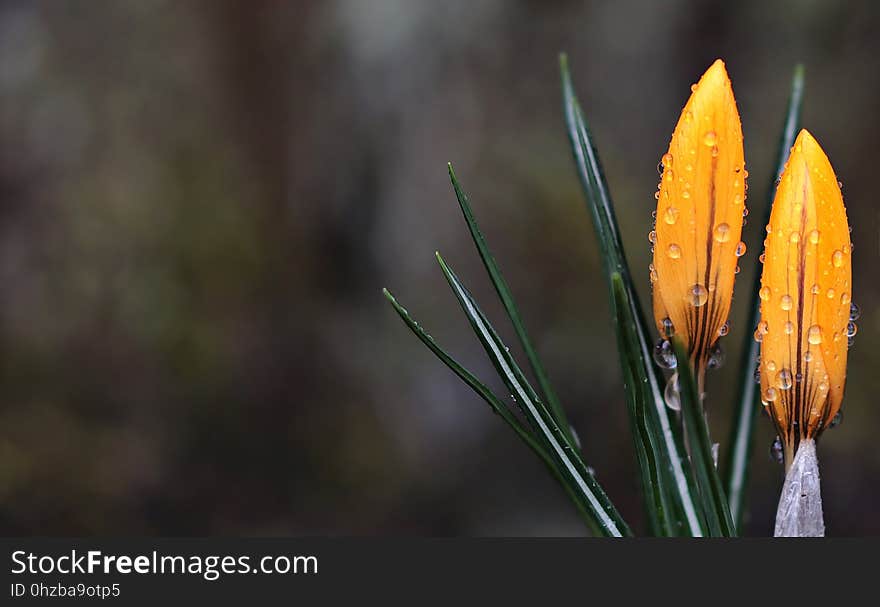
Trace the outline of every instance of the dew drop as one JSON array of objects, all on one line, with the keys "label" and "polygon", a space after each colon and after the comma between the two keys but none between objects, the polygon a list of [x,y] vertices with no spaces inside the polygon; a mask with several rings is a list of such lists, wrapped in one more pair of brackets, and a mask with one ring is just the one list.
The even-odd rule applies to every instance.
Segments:
[{"label": "dew drop", "polygon": [[725,360],[725,353],[723,347],[717,341],[711,348],[707,362],[707,369],[716,369],[722,366]]},{"label": "dew drop", "polygon": [[655,268],[654,267],[652,263],[649,267],[649,275],[650,281],[653,285],[658,279],[658,275]]},{"label": "dew drop", "polygon": [[668,207],[664,214],[664,220],[666,224],[671,225],[675,224],[679,215],[679,210],[674,207]]},{"label": "dew drop", "polygon": [[675,331],[674,326],[672,321],[669,317],[665,317],[662,321],[662,328],[664,335],[668,338],[674,335]]},{"label": "dew drop", "polygon": [[850,307],[850,312],[849,319],[852,321],[857,321],[860,317],[860,308],[855,302],[851,302]]},{"label": "dew drop", "polygon": [[770,449],[770,454],[771,460],[778,464],[782,464],[784,460],[784,454],[782,442],[779,436],[777,436],[772,443]]},{"label": "dew drop", "polygon": [[803,356],[803,360],[808,363],[812,361],[813,357],[812,353],[810,351],[806,351]]},{"label": "dew drop", "polygon": [[789,242],[793,244],[797,244],[800,240],[800,236],[798,232],[791,232],[790,236],[789,237]]},{"label": "dew drop", "polygon": [[717,137],[715,131],[707,131],[704,136],[703,141],[704,145],[711,147],[715,146],[717,141]]},{"label": "dew drop", "polygon": [[657,239],[657,236],[656,231],[653,230],[648,233],[648,239],[651,244],[655,244]]},{"label": "dew drop", "polygon": [[846,305],[850,303],[850,296],[847,292],[843,292],[840,297],[841,305]]},{"label": "dew drop", "polygon": [[740,241],[737,245],[735,252],[736,257],[740,257],[744,255],[746,251],[746,244],[742,241]]},{"label": "dew drop", "polygon": [[784,333],[788,335],[791,335],[794,331],[794,324],[790,321],[786,321],[783,326]]},{"label": "dew drop", "polygon": [[793,384],[793,380],[791,371],[787,369],[781,369],[777,375],[776,379],[777,387],[783,390],[789,390]]},{"label": "dew drop", "polygon": [[810,232],[809,237],[809,241],[810,243],[815,245],[819,243],[820,239],[820,231],[815,229]]},{"label": "dew drop", "polygon": [[673,163],[673,158],[672,154],[668,153],[667,153],[662,156],[661,161],[664,166],[667,167],[671,168]]},{"label": "dew drop", "polygon": [[653,355],[654,359],[658,366],[664,369],[674,369],[677,365],[677,361],[671,343],[666,339],[661,338],[655,345]]},{"label": "dew drop", "polygon": [[726,223],[720,223],[715,227],[714,232],[714,236],[715,240],[721,243],[729,241],[730,235],[730,226]]},{"label": "dew drop", "polygon": [[667,253],[670,259],[679,259],[681,256],[681,249],[678,245],[673,243],[668,246]]},{"label": "dew drop", "polygon": [[772,360],[768,360],[765,364],[766,369],[771,372],[775,372],[777,367],[776,366],[775,362]]},{"label": "dew drop", "polygon": [[769,300],[771,295],[771,291],[769,287],[765,286],[759,290],[759,295],[760,299],[765,301]]},{"label": "dew drop", "polygon": [[772,387],[768,387],[768,389],[762,394],[762,399],[768,402],[768,403],[773,402],[777,399],[778,393],[776,389]]},{"label": "dew drop", "polygon": [[764,264],[766,259],[766,257],[765,253],[762,252],[760,256],[759,257],[759,262],[762,264]]},{"label": "dew drop", "polygon": [[654,194],[654,196],[655,200],[659,200],[661,194],[659,190]]},{"label": "dew drop", "polygon": [[835,250],[832,256],[832,264],[836,267],[841,267],[844,261],[843,252],[839,250]]},{"label": "dew drop", "polygon": [[780,302],[780,306],[782,310],[787,311],[791,310],[793,306],[793,301],[791,295],[786,294],[781,297]]},{"label": "dew drop", "polygon": [[838,411],[832,419],[829,425],[829,429],[835,428],[841,424],[843,419],[843,414],[842,410],[838,410]]},{"label": "dew drop", "polygon": [[808,330],[808,342],[813,345],[819,345],[822,341],[822,334],[821,329],[819,325],[811,325]]},{"label": "dew drop", "polygon": [[687,190],[685,190],[681,192],[681,195],[683,199],[689,199],[690,197],[690,192]]},{"label": "dew drop", "polygon": [[729,321],[725,321],[725,323],[719,328],[718,335],[722,337],[727,335],[728,334],[730,329],[730,325]]},{"label": "dew drop", "polygon": [[826,293],[826,295],[828,299],[832,299],[834,298],[836,293],[834,289],[830,287]]},{"label": "dew drop", "polygon": [[697,283],[689,288],[685,296],[685,301],[696,307],[699,307],[705,304],[708,298],[708,293],[705,287],[701,284]]},{"label": "dew drop", "polygon": [[820,286],[818,284],[814,284],[811,288],[811,293],[814,295],[819,294],[820,290]]},{"label": "dew drop", "polygon": [[735,267],[734,274],[739,274],[741,270],[740,266],[738,265],[736,266]]},{"label": "dew drop", "polygon": [[854,322],[850,321],[847,325],[846,331],[847,337],[851,337],[855,336],[858,330],[857,326]]},{"label": "dew drop", "polygon": [[678,376],[675,372],[669,379],[664,390],[664,400],[667,407],[678,412],[681,408],[679,386],[678,383]]}]

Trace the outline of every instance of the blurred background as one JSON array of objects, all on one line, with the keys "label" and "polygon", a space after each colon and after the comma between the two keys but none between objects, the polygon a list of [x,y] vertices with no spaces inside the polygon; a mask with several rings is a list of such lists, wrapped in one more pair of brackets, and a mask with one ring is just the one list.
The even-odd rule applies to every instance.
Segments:
[{"label": "blurred background", "polygon": [[[380,294],[387,285],[440,343],[494,387],[500,387],[435,263],[433,252],[440,249],[506,336],[512,336],[468,236],[445,171],[452,160],[582,442],[587,461],[628,520],[639,530],[644,525],[606,289],[563,123],[557,55],[568,51],[577,88],[605,165],[631,265],[648,306],[648,240],[659,161],[692,84],[717,56],[726,60],[743,120],[752,217],[743,234],[749,249],[738,284],[750,286],[760,247],[764,206],[793,66],[801,60],[808,70],[804,122],[825,147],[842,182],[855,243],[854,296],[864,312],[850,362],[844,423],[819,445],[829,535],[878,534],[880,394],[878,247],[877,159],[880,155],[880,4],[827,1],[655,2],[337,0],[320,2],[138,0],[126,2],[2,2],[0,10],[0,522],[1,534],[458,535],[581,535],[587,532],[559,487],[499,419],[413,337]],[[771,423],[762,417],[756,438],[748,534],[770,533],[783,470],[770,460]],[[744,334],[746,293],[735,297],[726,367],[708,377],[713,436],[726,440],[736,363]]]}]

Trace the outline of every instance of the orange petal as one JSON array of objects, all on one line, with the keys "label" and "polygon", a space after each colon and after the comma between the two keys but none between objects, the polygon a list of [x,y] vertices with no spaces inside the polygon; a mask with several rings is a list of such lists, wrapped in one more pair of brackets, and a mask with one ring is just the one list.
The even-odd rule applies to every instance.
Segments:
[{"label": "orange petal", "polygon": [[717,60],[694,87],[675,129],[667,153],[662,157],[663,168],[658,197],[651,276],[655,319],[661,335],[667,338],[670,322],[675,333],[687,346],[699,375],[726,319],[730,308],[738,256],[746,250],[740,239],[744,212],[745,176],[741,123],[729,79],[722,60]]},{"label": "orange petal", "polygon": [[765,242],[765,257],[761,285],[761,322],[755,335],[761,342],[761,361],[760,366],[762,401],[768,406],[786,449],[786,461],[790,462],[800,440],[813,437],[830,424],[841,404],[845,382],[851,295],[851,244],[846,214],[838,182],[829,160],[817,142],[806,130],[802,130],[796,139],[776,192]]}]

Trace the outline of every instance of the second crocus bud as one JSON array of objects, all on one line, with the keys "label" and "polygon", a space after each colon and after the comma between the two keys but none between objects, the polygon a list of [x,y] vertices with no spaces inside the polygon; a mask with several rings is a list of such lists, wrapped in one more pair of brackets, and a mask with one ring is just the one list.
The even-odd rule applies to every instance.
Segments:
[{"label": "second crocus bud", "polygon": [[[745,210],[745,169],[741,124],[729,78],[722,61],[718,59],[696,84],[675,128],[668,150],[662,157],[661,178],[658,189],[655,227],[649,236],[653,249],[653,262],[650,268],[654,316],[662,341],[657,345],[658,363],[671,369],[675,362],[665,341],[675,335],[686,347],[702,394],[705,370],[718,362],[717,339],[727,333],[727,321],[739,259],[746,251],[741,234]],[[674,407],[674,390],[667,389],[667,402]]]}]

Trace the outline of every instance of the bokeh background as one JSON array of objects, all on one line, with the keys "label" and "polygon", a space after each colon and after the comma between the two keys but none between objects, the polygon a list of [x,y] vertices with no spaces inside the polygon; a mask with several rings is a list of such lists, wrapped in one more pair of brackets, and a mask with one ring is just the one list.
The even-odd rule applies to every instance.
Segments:
[{"label": "bokeh background", "polygon": [[[559,488],[506,427],[407,331],[380,294],[387,285],[444,346],[487,380],[495,377],[435,264],[434,251],[441,250],[507,336],[511,334],[471,244],[447,179],[445,162],[453,161],[597,475],[628,520],[641,529],[640,501],[605,286],[563,124],[556,54],[566,51],[611,184],[629,258],[645,299],[656,166],[692,84],[716,57],[725,58],[743,119],[752,216],[744,235],[749,247],[739,285],[749,285],[760,248],[762,214],[793,65],[802,60],[808,69],[804,121],[828,152],[842,181],[855,243],[855,299],[864,310],[851,360],[844,423],[820,445],[828,532],[834,536],[880,532],[880,456],[878,262],[877,162],[880,157],[880,4],[824,1],[656,2],[331,0],[318,2],[136,0],[127,2],[2,2],[0,20],[0,534],[455,535],[579,535],[587,533]],[[783,471],[768,458],[772,425],[762,418],[757,432],[748,534],[769,533]],[[730,416],[735,363],[744,334],[746,295],[739,291],[733,307],[727,367],[709,377],[712,434],[724,441]]]}]

